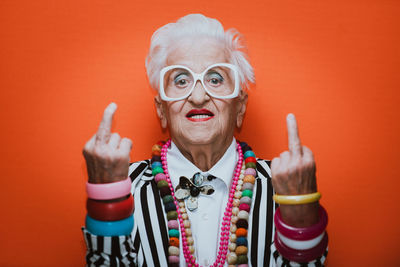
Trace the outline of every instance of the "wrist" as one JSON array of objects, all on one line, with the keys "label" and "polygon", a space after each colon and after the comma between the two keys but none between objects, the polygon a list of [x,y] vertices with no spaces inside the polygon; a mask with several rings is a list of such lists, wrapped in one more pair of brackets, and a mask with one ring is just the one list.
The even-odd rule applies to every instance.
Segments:
[{"label": "wrist", "polygon": [[296,205],[285,205],[281,204],[280,209],[282,220],[287,224],[294,227],[307,227],[311,226],[315,224],[319,221],[319,201],[311,203]]}]

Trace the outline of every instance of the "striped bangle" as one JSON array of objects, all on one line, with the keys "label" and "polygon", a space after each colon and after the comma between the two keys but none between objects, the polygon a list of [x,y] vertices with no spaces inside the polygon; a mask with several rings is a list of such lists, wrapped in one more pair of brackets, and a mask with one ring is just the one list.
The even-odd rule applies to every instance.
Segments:
[{"label": "striped bangle", "polygon": [[134,221],[133,215],[132,215],[125,219],[111,222],[109,221],[102,221],[96,220],[87,215],[86,218],[86,227],[89,232],[95,235],[102,236],[113,236],[130,235],[132,231],[133,227]]},{"label": "striped bangle", "polygon": [[305,250],[310,249],[316,246],[320,243],[323,238],[325,234],[325,232],[324,232],[315,238],[313,239],[302,241],[300,241],[288,238],[283,235],[278,231],[276,232],[278,236],[278,237],[282,242],[283,243],[290,248],[298,250]]},{"label": "striped bangle", "polygon": [[321,194],[319,192],[315,192],[315,193],[299,195],[281,195],[275,194],[273,197],[274,201],[279,204],[294,205],[305,204],[312,203],[317,201],[321,198]]},{"label": "striped bangle", "polygon": [[120,201],[112,202],[105,202],[88,198],[86,205],[88,214],[91,218],[102,221],[115,221],[123,219],[128,217],[132,214],[134,207],[134,201],[132,196],[130,193],[129,197]]},{"label": "striped bangle", "polygon": [[283,222],[281,217],[280,208],[277,209],[275,213],[274,220],[276,229],[283,235],[288,238],[302,241],[314,239],[320,235],[324,232],[328,222],[327,212],[320,204],[319,209],[319,222],[309,227],[298,228],[288,225]]},{"label": "striped bangle", "polygon": [[105,200],[114,199],[126,196],[126,195],[130,194],[131,188],[131,180],[128,176],[126,179],[121,181],[110,183],[98,184],[94,184],[87,182],[86,185],[86,190],[89,198],[99,200]]},{"label": "striped bangle", "polygon": [[316,246],[312,248],[305,250],[297,250],[289,247],[284,244],[279,238],[277,234],[277,232],[275,232],[274,243],[276,248],[281,255],[285,258],[291,261],[300,262],[308,262],[314,260],[319,257],[322,256],[326,249],[328,244],[328,236],[326,232],[323,236],[323,237],[322,241]]}]

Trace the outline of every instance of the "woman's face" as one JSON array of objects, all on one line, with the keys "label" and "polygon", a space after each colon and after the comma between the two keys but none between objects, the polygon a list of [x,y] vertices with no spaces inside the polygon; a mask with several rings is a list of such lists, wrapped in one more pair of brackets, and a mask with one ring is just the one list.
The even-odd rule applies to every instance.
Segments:
[{"label": "woman's face", "polygon": [[[159,96],[156,96],[156,102],[157,112],[161,120],[163,127],[168,127],[173,141],[185,145],[189,145],[220,144],[222,139],[230,143],[236,126],[241,126],[247,100],[247,96],[245,92],[241,92],[238,97],[231,99],[220,99],[214,98],[208,95],[198,80],[191,94],[188,98],[177,101],[162,101]],[[216,40],[208,38],[198,39],[188,38],[178,42],[167,58],[167,66],[172,65],[182,65],[187,67],[196,73],[201,73],[209,66],[216,63],[228,63],[227,54],[222,44]]]}]

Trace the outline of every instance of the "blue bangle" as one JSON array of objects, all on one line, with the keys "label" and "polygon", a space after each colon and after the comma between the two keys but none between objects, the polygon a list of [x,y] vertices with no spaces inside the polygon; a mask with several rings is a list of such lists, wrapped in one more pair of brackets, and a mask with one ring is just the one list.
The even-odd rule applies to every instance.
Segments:
[{"label": "blue bangle", "polygon": [[134,222],[133,215],[130,216],[124,219],[116,221],[102,221],[94,219],[87,215],[86,218],[86,227],[89,232],[95,235],[104,236],[115,236],[130,235],[132,231]]}]

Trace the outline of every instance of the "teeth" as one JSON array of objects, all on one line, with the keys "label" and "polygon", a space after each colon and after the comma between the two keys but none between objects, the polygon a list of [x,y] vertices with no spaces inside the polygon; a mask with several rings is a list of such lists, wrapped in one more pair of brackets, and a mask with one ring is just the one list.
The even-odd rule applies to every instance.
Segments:
[{"label": "teeth", "polygon": [[198,119],[202,119],[210,117],[209,115],[195,115],[190,118]]}]

